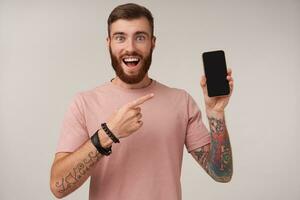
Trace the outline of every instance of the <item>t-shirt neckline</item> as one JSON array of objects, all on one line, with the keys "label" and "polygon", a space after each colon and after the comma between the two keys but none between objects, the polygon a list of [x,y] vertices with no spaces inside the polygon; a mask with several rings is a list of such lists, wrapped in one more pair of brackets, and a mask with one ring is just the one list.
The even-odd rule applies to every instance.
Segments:
[{"label": "t-shirt neckline", "polygon": [[113,79],[110,80],[107,84],[111,87],[117,90],[130,93],[143,93],[148,91],[152,89],[156,84],[156,80],[155,80],[151,78],[152,81],[151,82],[148,86],[141,88],[129,89],[131,88],[124,88],[114,84],[112,82]]}]

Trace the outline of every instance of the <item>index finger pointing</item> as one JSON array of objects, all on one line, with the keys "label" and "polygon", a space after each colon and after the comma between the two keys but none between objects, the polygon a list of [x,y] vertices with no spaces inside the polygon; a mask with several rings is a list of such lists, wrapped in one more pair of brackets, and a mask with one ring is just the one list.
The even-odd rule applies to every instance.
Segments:
[{"label": "index finger pointing", "polygon": [[148,94],[137,99],[129,103],[128,106],[132,108],[142,104],[146,101],[152,98],[154,95],[155,94],[151,93],[149,94]]}]

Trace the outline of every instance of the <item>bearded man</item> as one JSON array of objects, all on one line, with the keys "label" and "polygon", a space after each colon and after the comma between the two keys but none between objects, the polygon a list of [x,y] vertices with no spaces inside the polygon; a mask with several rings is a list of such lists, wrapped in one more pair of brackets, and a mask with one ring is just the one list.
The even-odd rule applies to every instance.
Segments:
[{"label": "bearded man", "polygon": [[112,66],[116,73],[114,78],[92,89],[77,93],[71,103],[65,115],[61,130],[60,137],[51,171],[50,185],[52,193],[58,198],[62,198],[76,190],[90,177],[90,185],[89,200],[114,200],[118,199],[125,200],[181,200],[181,185],[180,180],[184,146],[202,168],[215,180],[219,182],[230,182],[232,174],[232,156],[229,138],[224,117],[224,110],[229,101],[232,92],[233,82],[230,69],[227,78],[231,87],[230,95],[219,97],[208,97],[205,77],[203,75],[200,82],[204,96],[206,113],[209,123],[209,131],[202,121],[202,115],[199,108],[193,98],[184,89],[171,88],[148,76],[148,71],[151,65],[152,53],[155,47],[154,24],[151,12],[144,7],[136,4],[125,4],[117,7],[112,11],[108,19],[108,30],[107,43],[110,53]]}]

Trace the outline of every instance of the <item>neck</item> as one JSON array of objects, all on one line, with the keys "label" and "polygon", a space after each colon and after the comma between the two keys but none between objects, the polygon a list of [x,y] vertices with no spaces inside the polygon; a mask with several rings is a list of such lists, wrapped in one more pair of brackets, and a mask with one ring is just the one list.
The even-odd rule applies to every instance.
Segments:
[{"label": "neck", "polygon": [[123,88],[128,89],[138,89],[146,87],[150,85],[152,81],[153,80],[149,78],[147,74],[146,74],[142,81],[138,82],[140,83],[133,84],[129,84],[124,82],[117,76],[113,79],[112,80],[111,82],[116,85]]}]

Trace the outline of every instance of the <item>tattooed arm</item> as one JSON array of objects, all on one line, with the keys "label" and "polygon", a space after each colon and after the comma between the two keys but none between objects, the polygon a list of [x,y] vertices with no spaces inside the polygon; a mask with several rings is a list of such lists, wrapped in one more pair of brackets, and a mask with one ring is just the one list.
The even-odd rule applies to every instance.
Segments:
[{"label": "tattooed arm", "polygon": [[[56,197],[61,198],[67,195],[75,190],[83,184],[91,174],[91,169],[93,169],[98,160],[101,159],[102,155],[98,153],[93,145],[90,140],[89,140],[80,147],[75,152],[66,154],[67,153],[60,153],[56,155],[51,171],[51,177],[50,184],[51,190]],[[110,116],[107,124],[109,129],[119,138],[123,138],[127,137],[131,135],[136,131],[143,125],[141,110],[140,105],[154,97],[153,93],[150,93],[124,105],[121,107]],[[111,146],[113,142],[105,132],[101,128],[98,132],[101,145],[105,148]]]},{"label": "tattooed arm", "polygon": [[[99,159],[101,159],[102,155],[98,153],[98,152],[90,140],[86,141],[81,147],[74,152],[70,153],[57,153],[54,160],[51,171],[50,186],[52,193],[58,198],[62,198],[69,194],[75,190],[79,187],[87,180],[90,175],[92,170]],[[100,141],[102,146],[106,148],[110,146],[112,142],[104,132],[100,128],[99,135]]]},{"label": "tattooed arm", "polygon": [[226,80],[228,80],[230,88],[230,94],[223,96],[209,97],[208,94],[206,81],[206,77],[203,75],[200,82],[203,91],[205,103],[206,111],[208,118],[210,130],[211,143],[195,150],[191,152],[192,155],[197,161],[213,179],[219,182],[229,182],[231,179],[233,171],[232,156],[232,152],[229,137],[226,126],[225,121],[224,112],[225,108],[228,104],[233,91],[233,84],[232,70],[228,68]]},{"label": "tattooed arm", "polygon": [[191,152],[192,155],[196,160],[213,179],[219,182],[229,182],[231,179],[233,171],[232,160],[232,154],[229,137],[225,123],[224,114],[220,114],[216,115],[212,114],[209,114],[208,117],[209,122],[211,139],[211,143],[195,150]]}]

